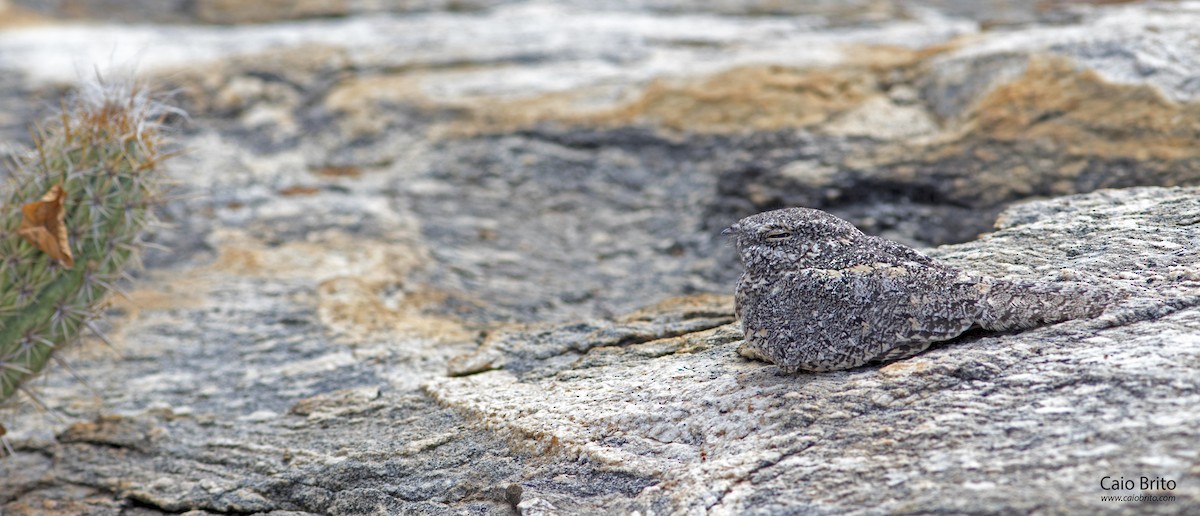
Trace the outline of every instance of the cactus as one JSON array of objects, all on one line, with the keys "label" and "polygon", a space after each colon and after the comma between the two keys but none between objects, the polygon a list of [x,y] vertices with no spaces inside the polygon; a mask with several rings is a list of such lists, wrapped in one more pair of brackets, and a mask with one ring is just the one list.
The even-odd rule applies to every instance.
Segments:
[{"label": "cactus", "polygon": [[0,199],[0,405],[11,398],[25,383],[44,369],[53,354],[79,340],[83,328],[95,331],[94,320],[99,314],[102,301],[126,273],[127,266],[140,264],[141,233],[155,221],[152,208],[161,197],[163,181],[155,169],[171,154],[163,152],[162,116],[170,111],[152,100],[145,89],[134,85],[113,85],[99,81],[85,85],[56,117],[50,119],[34,133],[35,153],[16,159]]}]

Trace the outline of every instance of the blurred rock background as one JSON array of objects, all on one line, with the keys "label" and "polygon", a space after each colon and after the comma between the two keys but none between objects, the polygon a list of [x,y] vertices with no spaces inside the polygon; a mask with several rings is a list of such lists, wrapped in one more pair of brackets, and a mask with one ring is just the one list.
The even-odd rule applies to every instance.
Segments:
[{"label": "blurred rock background", "polygon": [[[1131,468],[1116,475],[1173,474],[1195,503],[1200,465],[1170,443],[1195,437],[1193,419],[1164,420],[1160,433],[1105,435],[1102,446],[1067,440],[958,443],[948,454],[988,445],[994,454],[971,460],[1007,464],[993,474],[943,457],[924,460],[929,441],[904,448],[897,422],[949,417],[964,401],[947,400],[860,430],[870,439],[896,439],[908,460],[857,470],[812,466],[794,485],[756,492],[757,474],[776,462],[728,443],[762,425],[798,450],[833,441],[823,458],[888,455],[818,431],[827,411],[853,421],[861,399],[964,387],[983,397],[988,351],[919,373],[916,385],[879,385],[878,369],[821,376],[805,395],[806,379],[784,378],[728,352],[729,295],[740,268],[719,230],[745,215],[793,204],[826,209],[870,232],[924,248],[973,241],[1013,202],[1137,186],[1185,186],[1199,184],[1200,4],[1184,2],[969,1],[616,1],[452,1],[0,0],[0,152],[19,152],[36,122],[83,76],[134,74],[168,93],[190,116],[170,120],[186,153],[168,164],[178,198],[164,210],[173,228],[155,236],[170,252],[158,252],[111,310],[112,349],[90,342],[69,361],[86,386],[62,372],[43,380],[39,396],[57,415],[28,410],[5,420],[19,454],[0,463],[0,501],[8,512],[315,511],[319,512],[590,511],[614,505],[644,512],[779,510],[1071,510],[1104,494],[1093,487],[1108,470],[1080,466],[1126,455]],[[572,418],[552,386],[611,367],[615,393],[645,388],[628,375],[652,357],[664,376],[684,366],[672,358],[712,347],[706,366],[737,364],[739,386],[767,396],[766,413],[731,421],[728,434],[676,430],[700,410],[684,400],[665,421],[644,419],[661,409],[635,405],[557,427],[553,417]],[[1187,232],[1163,240],[1166,259],[1134,244],[1134,277],[1120,278],[1104,248],[1069,249],[1023,269],[1019,258],[1057,240],[1086,243],[1089,232],[1063,225],[961,262],[992,274],[1052,275],[1063,266],[1117,282],[1174,277],[1174,297],[1192,295]],[[1104,386],[1140,377],[1155,399],[1195,400],[1196,340],[1175,340],[1177,370],[1146,362],[1134,371],[1021,371],[1036,383],[1083,375]],[[1078,437],[1112,431],[1092,414],[1063,422],[1052,409],[1029,421]],[[1173,199],[1161,220],[1188,220],[1194,189],[1130,192],[1135,199]],[[1057,491],[1007,484],[1029,469],[1063,475]],[[936,430],[999,432],[1012,420],[998,415]],[[1159,413],[1116,394],[1106,400],[1134,419]],[[829,492],[806,491],[809,479],[862,477]],[[1026,335],[1017,347],[1034,356],[1063,343]],[[660,344],[714,327],[710,344]],[[1182,301],[1114,324],[1121,326],[1191,306]],[[1018,460],[1077,445],[1060,463]],[[797,416],[797,396],[833,399]],[[1017,397],[998,405],[1020,412],[1038,400]],[[1117,212],[1131,201],[1117,194],[1098,206]],[[952,496],[963,481],[990,496]],[[1026,223],[1067,210],[1052,203]],[[721,391],[717,404],[746,394]],[[1138,509],[1179,510],[1184,502]],[[753,498],[769,491],[781,506]],[[1162,453],[1135,452],[1151,441]],[[642,439],[633,451],[607,452]],[[851,384],[859,396],[837,397]]]}]

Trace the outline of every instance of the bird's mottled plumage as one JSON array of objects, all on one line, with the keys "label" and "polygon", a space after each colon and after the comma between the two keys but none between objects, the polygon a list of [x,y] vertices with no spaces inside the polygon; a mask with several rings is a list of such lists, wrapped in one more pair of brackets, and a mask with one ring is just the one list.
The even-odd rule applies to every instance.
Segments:
[{"label": "bird's mottled plumage", "polygon": [[1108,302],[1104,294],[1075,283],[1012,282],[973,275],[937,262],[908,247],[881,238],[865,235],[850,223],[819,210],[792,208],[762,213],[742,219],[724,232],[733,237],[745,268],[736,290],[736,310],[745,334],[743,355],[772,362],[788,373],[798,370],[828,371],[852,368],[874,361],[888,361],[909,357],[926,349],[931,343],[951,339],[976,326],[991,330],[1022,329],[1069,319],[1095,317]]}]

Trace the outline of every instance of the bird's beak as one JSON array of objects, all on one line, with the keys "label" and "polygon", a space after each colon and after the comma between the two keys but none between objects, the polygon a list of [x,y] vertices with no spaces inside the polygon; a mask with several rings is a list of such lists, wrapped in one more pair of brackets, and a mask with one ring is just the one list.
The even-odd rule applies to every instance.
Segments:
[{"label": "bird's beak", "polygon": [[724,229],[721,233],[721,235],[727,237],[732,236],[737,234],[740,229],[738,225],[734,224],[729,227]]}]

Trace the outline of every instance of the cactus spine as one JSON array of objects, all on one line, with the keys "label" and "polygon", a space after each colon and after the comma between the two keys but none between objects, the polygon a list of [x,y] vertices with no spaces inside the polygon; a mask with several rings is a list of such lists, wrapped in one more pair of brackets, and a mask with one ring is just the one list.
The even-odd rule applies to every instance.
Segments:
[{"label": "cactus spine", "polygon": [[[137,265],[141,234],[154,220],[151,208],[159,200],[162,182],[155,169],[165,157],[159,121],[166,110],[151,100],[145,90],[135,86],[95,83],[87,85],[34,135],[36,152],[16,160],[0,200],[0,405],[10,398],[30,379],[42,371],[53,354],[78,340],[82,330],[99,314],[101,302],[124,275],[126,265]],[[60,226],[52,216],[43,227],[29,228],[34,212],[56,209],[51,201],[35,208],[31,203],[51,200],[57,191],[61,203]],[[53,248],[54,235],[62,232],[70,246],[61,252]],[[51,241],[50,247],[35,244],[38,236]]]}]

